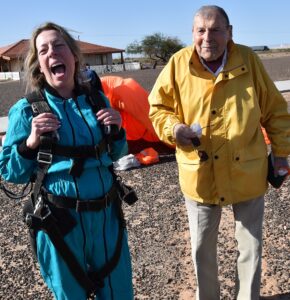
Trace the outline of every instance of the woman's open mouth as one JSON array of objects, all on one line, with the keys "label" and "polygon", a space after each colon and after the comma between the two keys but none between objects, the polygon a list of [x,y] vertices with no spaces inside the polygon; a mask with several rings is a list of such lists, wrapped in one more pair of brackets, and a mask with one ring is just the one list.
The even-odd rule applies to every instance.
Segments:
[{"label": "woman's open mouth", "polygon": [[64,75],[66,68],[64,64],[54,64],[56,65],[52,65],[51,68],[51,72],[55,75]]}]

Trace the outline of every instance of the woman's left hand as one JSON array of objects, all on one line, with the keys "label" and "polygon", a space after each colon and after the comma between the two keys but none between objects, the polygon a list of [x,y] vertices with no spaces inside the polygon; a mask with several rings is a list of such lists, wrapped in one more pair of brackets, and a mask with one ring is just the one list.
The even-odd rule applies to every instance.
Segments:
[{"label": "woman's left hand", "polygon": [[122,125],[122,121],[121,114],[116,110],[112,108],[104,108],[97,112],[96,117],[97,115],[97,120],[101,122],[105,125],[110,125],[114,124],[118,126],[119,130],[120,129]]}]

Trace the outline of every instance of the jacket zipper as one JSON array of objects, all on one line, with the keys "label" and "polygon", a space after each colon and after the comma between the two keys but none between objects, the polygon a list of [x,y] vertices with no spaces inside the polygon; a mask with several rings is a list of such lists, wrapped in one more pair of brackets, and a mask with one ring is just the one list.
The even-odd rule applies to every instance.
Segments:
[{"label": "jacket zipper", "polygon": [[[107,264],[108,262],[108,251],[107,247],[106,230],[106,220],[107,218],[106,209],[103,209],[104,220],[103,225],[103,239],[105,251],[105,258]],[[79,111],[90,133],[92,141],[92,145],[94,145],[94,137],[92,131],[79,106],[77,99],[75,100],[74,100]],[[110,287],[111,300],[114,300],[112,284],[111,279],[110,273],[108,276],[109,289]],[[102,193],[103,195],[105,190],[104,187],[104,182],[101,175],[99,168],[97,168],[102,185]],[[102,163],[100,159],[101,165]]]}]

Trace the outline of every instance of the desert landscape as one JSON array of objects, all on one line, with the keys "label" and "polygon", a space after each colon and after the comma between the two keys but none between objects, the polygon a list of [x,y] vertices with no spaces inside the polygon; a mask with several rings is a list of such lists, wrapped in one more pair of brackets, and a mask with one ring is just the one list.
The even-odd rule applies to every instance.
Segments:
[{"label": "desert landscape", "polygon": [[[160,162],[150,166],[119,172],[124,181],[134,187],[140,200],[131,207],[124,205],[124,210],[127,221],[128,234],[132,257],[134,287],[136,300],[187,300],[194,299],[195,281],[190,250],[189,232],[185,208],[178,182],[178,172],[174,154],[162,154],[160,158]],[[27,238],[27,231],[22,221],[22,207],[24,200],[11,200],[0,190],[1,207],[0,232],[0,244],[1,248],[0,257],[0,298],[4,300],[18,299],[35,300],[48,300],[53,298],[40,277],[38,268],[33,260]],[[264,241],[261,289],[261,299],[275,300],[282,299],[290,299],[290,281],[289,277],[290,263],[290,235],[289,231],[290,207],[289,199],[290,183],[288,179],[279,190],[269,187],[265,201]],[[236,245],[234,238],[234,224],[231,207],[224,207],[219,233],[218,256],[220,269],[221,299],[226,300],[234,300],[235,262],[237,256]],[[290,80],[290,55],[262,56],[263,63],[273,80]],[[10,108],[24,93],[22,82],[1,82],[0,87],[0,101],[1,107],[0,116],[6,116]],[[131,77],[147,90],[150,91],[161,69],[152,69],[110,74],[127,78]],[[284,92],[284,96],[290,110],[290,92]],[[19,192],[21,187],[12,185],[8,185],[12,191]]]}]

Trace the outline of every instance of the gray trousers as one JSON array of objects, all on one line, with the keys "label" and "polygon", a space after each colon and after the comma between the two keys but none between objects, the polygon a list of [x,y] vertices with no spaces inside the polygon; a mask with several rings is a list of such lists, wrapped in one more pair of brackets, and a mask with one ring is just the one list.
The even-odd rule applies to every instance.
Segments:
[{"label": "gray trousers", "polygon": [[[191,240],[192,254],[197,283],[196,300],[216,300],[220,299],[220,286],[218,278],[217,251],[217,246],[218,230],[221,217],[222,207],[217,205],[207,205],[185,198],[185,200],[188,216]],[[264,197],[263,196],[244,202],[232,205],[235,222],[235,238],[238,244],[237,272],[236,277],[236,294],[237,300],[258,300],[260,292],[261,262],[262,248],[262,229],[264,210]]]}]

